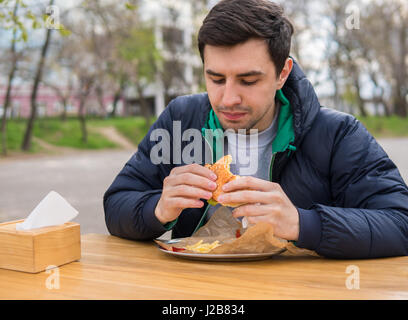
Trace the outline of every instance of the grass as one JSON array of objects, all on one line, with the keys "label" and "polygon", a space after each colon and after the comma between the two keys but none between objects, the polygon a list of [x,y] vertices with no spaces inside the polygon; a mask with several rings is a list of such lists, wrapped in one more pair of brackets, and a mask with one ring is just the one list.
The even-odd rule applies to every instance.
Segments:
[{"label": "grass", "polygon": [[59,119],[55,118],[43,118],[37,120],[34,127],[33,135],[53,145],[63,147],[69,147],[79,149],[96,149],[115,148],[117,146],[106,138],[97,133],[91,132],[89,124],[87,127],[87,143],[82,142],[82,135],[79,120],[72,118],[70,118],[63,122]]},{"label": "grass", "polygon": [[[26,121],[19,120],[15,120],[13,121],[8,121],[7,124],[7,149],[10,151],[17,151],[21,150],[21,147],[26,127]],[[32,142],[31,149],[28,151],[31,153],[35,153],[40,151],[41,149],[33,140]],[[1,137],[1,132],[0,135]]]},{"label": "grass", "polygon": [[377,138],[390,137],[404,137],[408,136],[408,118],[403,118],[395,116],[387,117],[370,116],[368,117],[357,117],[363,124],[372,135]]},{"label": "grass", "polygon": [[[93,131],[92,128],[108,127],[113,126],[124,136],[137,146],[149,130],[143,117],[128,117],[126,118],[112,118],[108,119],[94,118],[87,119],[88,137],[88,141],[85,145],[82,141],[82,139],[79,121],[75,118],[68,118],[64,123],[58,118],[45,118],[37,119],[34,128],[33,135],[55,146],[68,147],[79,149],[95,149],[116,148],[116,145],[103,136]],[[402,118],[394,116],[388,118],[371,116],[369,117],[357,117],[364,125],[376,138],[408,136],[408,118]],[[18,151],[20,150],[26,126],[26,120],[22,119],[14,119],[8,121],[7,132],[8,150],[13,151]],[[35,153],[41,151],[41,147],[32,140],[32,147],[29,153]]]},{"label": "grass", "polygon": [[[117,148],[118,146],[100,134],[92,130],[92,128],[107,127],[112,126],[136,145],[139,143],[148,131],[145,120],[141,117],[131,117],[127,118],[115,118],[111,119],[91,118],[87,119],[88,139],[87,143],[82,143],[82,134],[80,128],[80,124],[77,118],[69,118],[64,122],[57,118],[41,118],[36,120],[33,131],[33,136],[37,137],[48,143],[56,146],[80,149],[96,149]],[[14,119],[7,122],[7,142],[8,150],[13,151],[18,151],[20,150],[26,126],[26,120],[22,119]],[[41,149],[33,140],[30,152],[35,153],[41,151]]]},{"label": "grass", "polygon": [[88,121],[89,125],[95,127],[103,127],[112,126],[116,128],[119,133],[120,133],[133,143],[133,144],[138,145],[143,138],[147,133],[149,128],[147,127],[145,119],[141,117],[130,117],[128,118],[121,118],[99,119],[93,119]]}]

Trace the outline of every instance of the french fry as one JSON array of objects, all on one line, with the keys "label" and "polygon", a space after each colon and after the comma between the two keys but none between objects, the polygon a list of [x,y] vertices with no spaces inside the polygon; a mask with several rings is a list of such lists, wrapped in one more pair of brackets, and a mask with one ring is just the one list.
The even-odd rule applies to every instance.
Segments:
[{"label": "french fry", "polygon": [[186,249],[196,252],[201,253],[207,253],[209,252],[220,245],[219,241],[218,240],[213,242],[214,243],[203,243],[203,240],[201,240],[196,243],[192,245],[188,245],[187,244]]}]

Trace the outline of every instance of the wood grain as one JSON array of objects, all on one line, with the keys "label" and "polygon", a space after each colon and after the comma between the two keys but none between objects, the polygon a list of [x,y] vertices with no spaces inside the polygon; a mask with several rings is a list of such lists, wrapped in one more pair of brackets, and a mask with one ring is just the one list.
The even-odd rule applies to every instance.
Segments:
[{"label": "wood grain", "polygon": [[69,222],[62,225],[39,228],[31,230],[23,231],[16,230],[16,224],[24,220],[16,220],[18,221],[7,222],[0,224],[0,268],[4,268],[14,270],[35,273],[43,271],[49,266],[53,265],[58,266],[80,259],[81,255],[80,234],[80,227],[79,223]]},{"label": "wood grain", "polygon": [[[168,255],[158,250],[153,242],[137,242],[106,235],[90,234],[81,236],[82,256],[81,260],[59,267],[59,289],[48,289],[46,283],[50,273],[30,274],[0,269],[0,299],[143,299],[147,300],[166,299],[215,299],[219,300],[230,299],[260,299],[264,300],[277,299],[408,299],[408,257],[401,257],[366,260],[336,260],[307,256],[297,256],[286,254],[262,261],[250,262],[205,262],[185,260]],[[348,290],[346,286],[346,279],[351,275],[346,273],[346,268],[351,265],[359,267],[360,277],[359,289]]]}]

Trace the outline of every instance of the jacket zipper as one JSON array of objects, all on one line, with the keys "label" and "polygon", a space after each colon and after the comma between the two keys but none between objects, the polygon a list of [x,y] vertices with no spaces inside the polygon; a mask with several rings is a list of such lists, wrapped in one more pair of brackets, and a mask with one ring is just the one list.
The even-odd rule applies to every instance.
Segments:
[{"label": "jacket zipper", "polygon": [[276,152],[274,153],[273,154],[270,165],[269,175],[269,179],[272,183],[273,179],[272,181],[273,175],[272,177],[273,171],[273,167],[275,159],[277,153]]}]

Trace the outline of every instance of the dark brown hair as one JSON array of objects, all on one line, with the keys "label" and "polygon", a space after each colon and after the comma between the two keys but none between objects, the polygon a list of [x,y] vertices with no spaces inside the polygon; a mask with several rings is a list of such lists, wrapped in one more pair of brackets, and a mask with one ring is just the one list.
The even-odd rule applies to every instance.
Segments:
[{"label": "dark brown hair", "polygon": [[204,51],[205,45],[220,46],[232,46],[243,43],[252,38],[264,39],[268,45],[270,57],[276,68],[277,76],[280,74],[289,55],[291,44],[291,37],[294,31],[293,25],[284,14],[283,8],[279,5],[268,0],[223,0],[216,4],[211,10],[204,20],[198,35],[198,45],[202,61],[204,61]]}]

